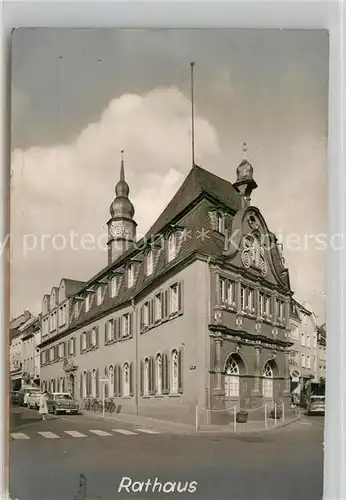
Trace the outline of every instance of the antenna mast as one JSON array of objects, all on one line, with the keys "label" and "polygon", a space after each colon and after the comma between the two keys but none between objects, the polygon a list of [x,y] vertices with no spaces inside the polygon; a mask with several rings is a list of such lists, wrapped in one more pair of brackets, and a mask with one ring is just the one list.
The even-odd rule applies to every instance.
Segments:
[{"label": "antenna mast", "polygon": [[196,165],[195,164],[195,150],[194,152],[195,146],[195,140],[194,119],[194,85],[193,72],[195,63],[191,62],[190,64],[191,68],[191,124],[192,128],[191,139],[191,144],[192,162],[192,166]]}]

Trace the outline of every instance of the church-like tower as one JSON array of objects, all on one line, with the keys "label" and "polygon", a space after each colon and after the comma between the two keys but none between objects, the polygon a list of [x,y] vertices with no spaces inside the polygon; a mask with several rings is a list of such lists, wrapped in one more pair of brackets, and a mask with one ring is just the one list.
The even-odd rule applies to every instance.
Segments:
[{"label": "church-like tower", "polygon": [[233,185],[238,191],[242,197],[242,203],[243,209],[251,204],[251,194],[253,190],[257,188],[257,184],[253,178],[253,168],[246,158],[247,148],[246,142],[243,145],[244,158],[237,168],[237,180]]},{"label": "church-like tower", "polygon": [[116,261],[136,240],[136,229],[137,225],[133,218],[135,211],[131,202],[128,197],[129,193],[129,187],[125,180],[124,162],[123,151],[121,151],[121,160],[120,179],[115,188],[116,196],[110,207],[110,213],[111,217],[107,223],[108,227],[108,263],[109,265]]}]

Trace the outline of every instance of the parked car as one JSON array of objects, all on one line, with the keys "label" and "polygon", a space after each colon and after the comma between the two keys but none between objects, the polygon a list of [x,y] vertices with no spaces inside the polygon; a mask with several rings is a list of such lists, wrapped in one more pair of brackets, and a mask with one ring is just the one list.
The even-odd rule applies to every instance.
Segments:
[{"label": "parked car", "polygon": [[70,393],[52,393],[48,395],[47,405],[49,413],[53,413],[56,415],[59,413],[77,414],[79,410],[79,406],[77,401],[73,399]]},{"label": "parked car", "polygon": [[30,392],[29,391],[27,398],[27,406],[30,410],[32,408],[39,409],[40,399],[42,392],[40,391],[35,391],[37,390]]}]

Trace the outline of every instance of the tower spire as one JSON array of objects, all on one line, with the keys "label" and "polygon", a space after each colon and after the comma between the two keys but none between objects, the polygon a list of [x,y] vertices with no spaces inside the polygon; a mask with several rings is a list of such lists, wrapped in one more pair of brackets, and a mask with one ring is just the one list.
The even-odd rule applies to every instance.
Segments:
[{"label": "tower spire", "polygon": [[125,177],[124,166],[124,150],[121,150],[121,162],[120,177],[120,181],[126,182],[125,181]]}]

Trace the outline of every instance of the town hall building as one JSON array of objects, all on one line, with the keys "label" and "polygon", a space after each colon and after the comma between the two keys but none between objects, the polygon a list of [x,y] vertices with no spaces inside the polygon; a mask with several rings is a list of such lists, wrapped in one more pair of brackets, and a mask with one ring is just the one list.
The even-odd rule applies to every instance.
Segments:
[{"label": "town hall building", "polygon": [[113,398],[120,412],[190,423],[194,422],[196,406],[200,407],[202,416],[209,413],[209,422],[223,422],[233,417],[229,410],[235,404],[238,408],[253,409],[280,402],[289,397],[290,384],[288,360],[288,350],[291,344],[288,340],[290,303],[293,294],[282,254],[282,247],[268,228],[259,209],[251,205],[251,192],[258,187],[253,177],[253,167],[245,158],[238,167],[236,183],[232,184],[194,164],[180,188],[142,240],[136,238],[135,210],[129,198],[129,187],[125,179],[124,159],[121,160],[120,181],[115,185],[115,200],[111,203],[108,223],[108,265],[86,282],[64,279],[44,297],[42,307],[41,386],[50,391],[72,391],[76,399],[101,398],[104,383],[107,398]]}]

